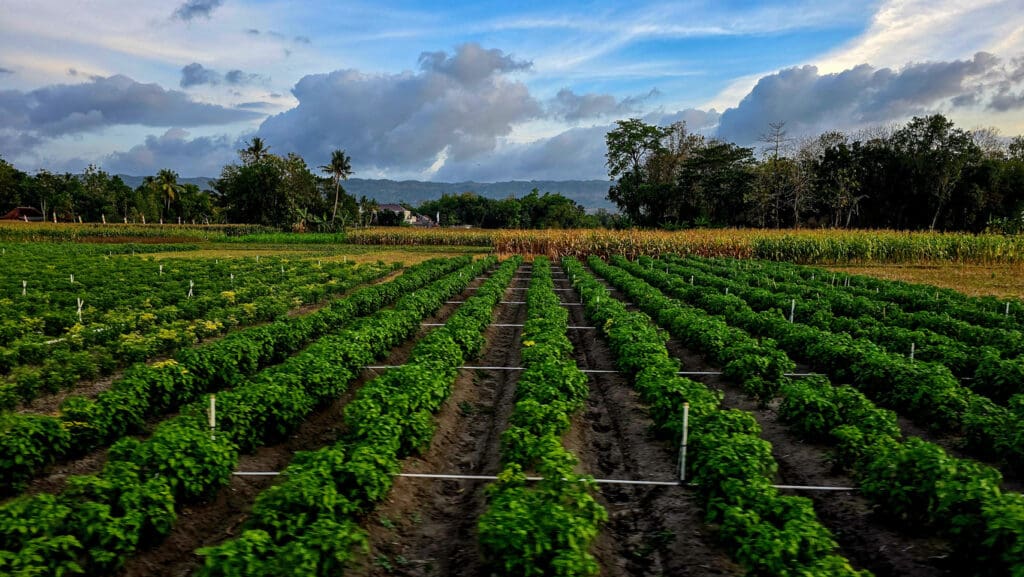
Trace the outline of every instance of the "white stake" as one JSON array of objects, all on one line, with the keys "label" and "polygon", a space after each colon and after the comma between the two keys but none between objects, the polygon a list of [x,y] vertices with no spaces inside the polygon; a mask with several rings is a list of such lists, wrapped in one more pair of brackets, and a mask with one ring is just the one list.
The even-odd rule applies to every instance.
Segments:
[{"label": "white stake", "polygon": [[256,263],[259,263],[260,256],[258,255],[256,255]]},{"label": "white stake", "polygon": [[795,305],[795,299],[791,299],[791,310],[789,318],[789,322],[792,324],[794,323]]},{"label": "white stake", "polygon": [[77,314],[80,325],[82,322],[82,307],[84,303],[84,302],[81,298],[77,298]]},{"label": "white stake", "polygon": [[27,286],[27,282],[26,280],[22,280],[23,291],[22,292],[22,296],[25,296],[26,294]]},{"label": "white stake", "polygon": [[194,284],[193,280],[189,280],[189,291],[187,297],[192,299],[193,295],[193,290]]},{"label": "white stake", "polygon": [[729,287],[726,287],[725,291],[725,295],[728,295],[729,293]]},{"label": "white stake", "polygon": [[71,274],[70,275],[70,283],[73,284],[75,282],[73,273]]},{"label": "white stake", "polygon": [[913,362],[914,360],[915,352],[915,348],[916,344],[912,342],[910,352],[910,361]]},{"label": "white stake", "polygon": [[211,439],[215,439],[216,421],[216,413],[215,415],[216,407],[215,394],[211,394],[210,397],[209,420],[209,424],[211,432]]},{"label": "white stake", "polygon": [[159,276],[162,276],[163,272],[163,264],[160,264],[159,267]]},{"label": "white stake", "polygon": [[1006,303],[1005,316],[1007,316],[1008,318],[1010,311],[1010,302],[1008,302]]},{"label": "white stake", "polygon": [[687,447],[688,431],[688,425],[689,403],[685,401],[684,406],[683,423],[680,450],[680,481],[685,482],[686,468]]},{"label": "white stake", "polygon": [[106,224],[105,218],[105,214],[101,214],[101,216],[102,224]]}]

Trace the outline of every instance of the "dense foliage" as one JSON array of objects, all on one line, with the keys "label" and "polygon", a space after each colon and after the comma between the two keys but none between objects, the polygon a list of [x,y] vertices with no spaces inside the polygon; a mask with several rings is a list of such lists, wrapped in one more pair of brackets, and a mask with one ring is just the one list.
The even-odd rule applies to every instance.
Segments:
[{"label": "dense foliage", "polygon": [[[863,389],[863,393],[849,386],[834,387],[825,376],[794,382],[779,374],[769,377],[774,383],[770,397],[782,396],[778,414],[796,433],[811,441],[834,444],[833,466],[851,472],[859,482],[862,494],[875,505],[880,516],[903,526],[912,526],[948,537],[955,553],[957,572],[968,575],[1019,575],[1024,572],[1024,498],[1019,493],[1005,493],[1000,488],[1002,477],[995,468],[951,456],[940,447],[917,438],[903,439],[895,413],[879,408],[869,399],[880,387]],[[639,302],[677,337],[718,363],[730,363],[755,344],[780,359],[791,362],[782,350],[788,340],[780,333],[780,341],[757,339],[730,325],[749,327],[754,319],[799,330],[799,324],[778,319],[778,312],[754,314],[734,295],[713,294],[697,287],[697,273],[641,258],[636,264],[617,258],[616,263],[625,271],[591,258],[590,262],[619,288]],[[909,378],[917,378],[920,385],[899,381],[909,377],[906,367],[901,371],[889,369],[894,388],[918,389],[923,397],[941,404],[954,392],[938,389],[921,376],[935,372],[926,370]],[[689,305],[667,297],[629,273],[642,277],[676,295],[704,295]],[[996,432],[1003,446],[1019,445],[1020,434],[1009,428]],[[765,398],[763,386],[751,391],[747,386],[747,375],[731,376],[748,388],[748,391]],[[815,351],[809,344],[790,352],[808,351],[815,359],[827,352]],[[724,310],[711,303],[728,304],[725,316],[711,316]],[[871,371],[870,367],[848,364],[856,372]],[[857,376],[847,374],[862,389]],[[700,277],[701,284],[708,283],[707,274]]]},{"label": "dense foliage", "polygon": [[[400,459],[416,452],[430,442],[434,428],[432,416],[448,396],[461,364],[478,354],[484,343],[481,335],[520,261],[510,258],[452,316],[443,327],[430,332],[416,344],[406,364],[366,383],[345,410],[346,433],[341,441],[318,451],[299,453],[285,471],[283,481],[258,496],[250,519],[240,537],[197,551],[206,558],[199,574],[204,577],[252,577],[291,574],[325,576],[338,574],[367,544],[367,535],[356,522],[388,494]],[[494,261],[489,260],[480,263],[489,267]]]},{"label": "dense foliage", "polygon": [[608,196],[635,225],[650,227],[709,226],[875,228],[982,231],[989,227],[1000,232],[1021,232],[1024,221],[1024,136],[1005,144],[989,129],[966,132],[941,115],[914,118],[902,126],[854,135],[832,131],[798,143],[787,137],[783,124],[772,124],[763,139],[762,157],[755,156],[755,150],[689,133],[684,122],[665,127],[653,126],[636,119],[622,121],[606,136],[608,176],[614,181]]}]

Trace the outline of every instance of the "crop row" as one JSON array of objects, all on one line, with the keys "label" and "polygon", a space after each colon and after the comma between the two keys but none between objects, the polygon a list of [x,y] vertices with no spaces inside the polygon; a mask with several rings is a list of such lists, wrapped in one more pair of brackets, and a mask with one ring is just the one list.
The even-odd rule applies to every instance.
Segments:
[{"label": "crop row", "polygon": [[[756,389],[762,400],[767,400],[766,390],[782,396],[779,417],[790,424],[793,431],[810,441],[832,443],[837,447],[832,460],[836,468],[854,472],[863,496],[873,503],[881,515],[899,524],[926,528],[951,539],[961,573],[979,575],[1021,575],[1024,571],[1024,498],[1018,493],[1004,493],[1000,490],[1001,476],[997,470],[973,461],[950,457],[941,447],[914,437],[904,441],[893,412],[876,407],[867,397],[849,386],[833,387],[827,378],[818,376],[795,383],[777,373],[771,386]],[[792,363],[771,339],[758,340],[699,309],[679,303],[621,269],[591,261],[613,283],[657,318],[688,346],[720,362],[736,362],[736,351],[757,346],[769,351],[769,359],[781,357]],[[631,270],[652,275],[665,274],[634,266]]]},{"label": "crop row", "polygon": [[[108,374],[117,366],[149,359],[160,354],[168,354],[239,325],[270,320],[281,316],[295,306],[317,302],[329,295],[343,292],[399,268],[397,264],[390,267],[371,266],[343,269],[341,276],[318,272],[307,273],[303,276],[281,276],[291,283],[283,287],[265,286],[197,297],[207,305],[181,316],[175,311],[162,321],[157,315],[135,310],[121,322],[90,323],[71,327],[58,342],[32,340],[20,341],[11,348],[0,350],[0,356],[13,363],[27,362],[40,363],[34,366],[15,366],[0,387],[0,408],[12,408],[18,400],[29,401],[43,391],[51,393],[72,386],[80,380]],[[177,309],[171,305],[160,310]],[[190,316],[202,313],[203,318]],[[5,351],[12,354],[3,357]]]},{"label": "crop row", "polygon": [[[1006,309],[1007,300],[991,296],[969,296],[955,290],[905,282],[837,272],[786,262],[745,261],[744,265],[778,279],[783,278],[798,279],[813,288],[843,286],[851,295],[878,298],[898,305],[907,312],[918,312],[927,311],[982,327],[1024,330],[1024,304],[1019,300],[1010,301],[1010,315]],[[729,259],[722,259],[719,263],[729,263]]]},{"label": "crop row", "polygon": [[359,316],[363,316],[396,301],[400,296],[469,263],[468,258],[430,260],[411,268],[394,281],[363,288],[317,312],[303,316],[282,319],[269,324],[232,333],[220,340],[201,346],[180,351],[172,360],[151,365],[137,364],[94,399],[74,395],[65,400],[60,413],[54,416],[17,413],[0,415],[0,492],[10,492],[50,464],[60,459],[82,454],[126,435],[142,431],[146,419],[175,409],[198,398],[201,394],[234,386],[263,367],[280,362],[313,339],[335,330]]},{"label": "crop row", "polygon": [[[855,338],[864,338],[894,353],[908,354],[914,349],[914,359],[942,364],[958,377],[968,377],[967,386],[979,394],[1004,404],[1012,395],[1024,392],[1024,383],[1018,378],[1024,375],[1024,363],[1018,358],[1024,349],[1024,336],[1017,330],[991,329],[968,325],[955,332],[971,336],[970,341],[984,346],[973,346],[921,326],[926,323],[950,325],[932,312],[907,313],[900,311],[898,306],[864,297],[853,297],[840,291],[823,292],[792,283],[773,283],[772,291],[752,286],[760,277],[729,267],[709,267],[702,261],[688,259],[678,262],[687,268],[675,270],[681,276],[689,275],[700,285],[722,289],[730,288],[756,311],[779,310],[785,313],[792,311],[794,321],[832,332],[844,332]],[[655,264],[642,258],[637,261],[650,265]],[[967,324],[960,321],[951,321],[957,324]]]},{"label": "crop row", "polygon": [[715,288],[690,285],[684,277],[628,263],[622,258],[614,260],[674,297],[715,314],[723,315],[726,321],[755,335],[775,339],[781,349],[801,359],[805,359],[837,381],[848,381],[879,404],[904,412],[936,430],[963,434],[969,451],[983,457],[1003,460],[1007,467],[1018,467],[1024,460],[1024,396],[1013,396],[1005,408],[963,387],[947,368],[933,363],[915,362],[902,355],[891,353],[865,339],[856,339],[847,334],[824,331],[808,325],[791,323],[777,310],[756,313],[743,299],[733,294],[723,294]]},{"label": "crop row", "polygon": [[887,231],[788,230],[696,229],[675,232],[632,230],[519,230],[397,229],[392,226],[349,231],[347,241],[358,244],[418,245],[465,245],[492,246],[501,254],[540,254],[552,257],[624,254],[632,258],[639,255],[682,254],[764,259],[805,263],[894,262],[946,261],[984,263],[1024,261],[1024,239],[1010,236]]},{"label": "crop row", "polygon": [[[563,264],[583,298],[588,316],[595,325],[603,328],[620,369],[630,374],[659,432],[668,438],[678,440],[682,428],[685,403],[689,404],[689,445],[692,449],[689,475],[707,509],[707,520],[719,526],[718,536],[738,562],[757,575],[869,575],[852,569],[847,560],[837,554],[837,545],[831,534],[818,520],[809,499],[781,494],[772,486],[778,466],[771,454],[771,445],[759,437],[760,427],[749,413],[720,407],[722,395],[693,380],[677,376],[679,362],[668,355],[665,335],[654,326],[646,314],[628,312],[622,303],[612,298],[608,290],[573,259],[563,259]],[[604,264],[594,256],[590,265],[604,271]]]},{"label": "crop row", "polygon": [[0,569],[15,574],[32,572],[106,574],[120,566],[137,548],[157,540],[171,529],[178,506],[209,498],[228,482],[236,465],[238,453],[286,438],[314,409],[336,398],[360,372],[361,368],[419,330],[421,319],[463,289],[474,276],[494,262],[493,257],[472,263],[422,289],[399,298],[394,307],[357,320],[353,326],[324,337],[281,364],[261,372],[218,397],[216,432],[209,429],[203,401],[183,407],[180,415],[160,424],[148,439],[125,438],[112,446],[101,474],[72,477],[61,495],[42,494],[18,498],[0,507]]},{"label": "crop row", "polygon": [[259,495],[242,535],[218,545],[198,550],[205,559],[200,575],[204,577],[271,577],[288,574],[337,576],[367,542],[365,531],[359,527],[357,520],[388,494],[401,459],[428,444],[433,434],[432,415],[446,398],[463,360],[477,356],[484,343],[483,332],[519,264],[519,259],[509,259],[451,316],[444,326],[429,333],[416,344],[407,363],[365,384],[345,411],[346,433],[341,441],[318,451],[298,453],[283,474],[282,482]]},{"label": "crop row", "polygon": [[[498,481],[487,488],[488,508],[478,521],[478,535],[485,560],[503,575],[595,575],[600,569],[588,550],[608,512],[593,498],[587,479],[574,474],[576,458],[562,446],[561,437],[569,429],[571,415],[583,407],[588,393],[587,378],[578,368],[572,355],[573,347],[567,336],[568,314],[554,290],[549,260],[544,256],[534,259],[531,281],[526,294],[527,317],[521,337],[523,371],[517,383],[515,404],[508,428],[503,432],[501,453],[503,465]],[[526,483],[526,472],[536,472],[544,479],[534,484]]]}]

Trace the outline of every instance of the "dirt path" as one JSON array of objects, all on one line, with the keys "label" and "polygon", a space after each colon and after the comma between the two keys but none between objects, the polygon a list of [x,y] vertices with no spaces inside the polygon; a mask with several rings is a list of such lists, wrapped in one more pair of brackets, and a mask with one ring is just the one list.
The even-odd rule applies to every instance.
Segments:
[{"label": "dirt path", "polygon": [[[878,577],[934,577],[950,575],[942,560],[949,554],[949,544],[943,540],[914,535],[908,527],[893,527],[876,518],[871,504],[855,492],[793,491],[789,493],[812,499],[818,519],[833,533],[841,552],[856,568],[869,570]],[[857,484],[848,476],[834,474],[828,462],[829,446],[808,443],[791,433],[785,424],[779,421],[776,410],[777,402],[765,407],[746,397],[735,384],[716,376],[701,376],[698,380],[724,393],[723,406],[750,412],[762,427],[761,437],[771,443],[773,455],[779,466],[778,485],[853,487]],[[681,359],[686,370],[713,371],[721,369],[707,363],[700,356],[671,339],[668,347],[673,356]]]},{"label": "dirt path", "polygon": [[[370,533],[371,551],[367,558],[352,567],[345,575],[372,576],[478,575],[483,571],[477,546],[476,523],[486,507],[484,492],[485,481],[442,481],[402,478],[396,480],[387,500],[379,505],[364,524]],[[402,465],[403,472],[496,475],[500,470],[500,433],[505,430],[514,405],[515,385],[519,374],[514,371],[468,371],[462,373],[437,418],[437,428],[431,446],[423,455],[406,459]],[[480,358],[471,363],[480,366],[518,366],[520,327],[489,327],[486,333],[487,344]],[[500,304],[493,318],[494,324],[522,324],[526,317],[525,305]],[[503,300],[520,301],[527,285],[528,267],[521,267]]]},{"label": "dirt path", "polygon": [[[599,486],[598,498],[608,511],[610,519],[599,538],[594,551],[606,576],[677,575],[743,575],[743,569],[731,561],[726,553],[715,545],[713,533],[703,521],[703,509],[690,491],[682,487],[656,487],[606,484]],[[649,429],[650,419],[626,375],[591,373],[590,393],[584,412],[575,418],[564,443],[580,460],[579,471],[600,478],[668,481],[678,478],[675,450],[654,437]],[[597,330],[571,330],[570,334],[578,366],[583,369],[615,370],[611,352]],[[570,325],[588,326],[582,307],[570,307]],[[563,292],[563,301],[579,298],[577,292]],[[555,282],[558,288],[569,288],[569,282]]]},{"label": "dirt path", "polygon": [[[227,486],[221,489],[211,502],[186,507],[179,512],[179,518],[170,535],[156,547],[142,551],[130,559],[119,575],[123,577],[181,577],[192,574],[201,564],[201,558],[194,551],[201,547],[217,544],[238,535],[258,494],[275,482],[276,477],[233,477]],[[366,370],[348,389],[344,394],[329,405],[313,413],[286,442],[257,449],[255,453],[241,456],[238,465],[239,471],[279,471],[287,467],[296,451],[316,450],[332,443],[338,439],[343,430],[343,410],[362,385],[376,376],[376,371]],[[380,364],[404,364],[415,344],[429,329],[425,328],[391,352]],[[444,305],[433,317],[424,320],[425,323],[443,323],[459,305]],[[462,300],[473,293],[467,289],[458,300]],[[470,287],[478,286],[483,281],[479,279],[471,282]]]}]

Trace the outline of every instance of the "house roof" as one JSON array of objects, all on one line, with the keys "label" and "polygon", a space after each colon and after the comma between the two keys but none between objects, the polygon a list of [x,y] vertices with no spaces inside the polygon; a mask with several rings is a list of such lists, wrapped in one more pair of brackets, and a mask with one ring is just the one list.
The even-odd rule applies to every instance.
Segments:
[{"label": "house roof", "polygon": [[408,210],[406,208],[398,204],[385,204],[379,206],[379,209],[384,210],[389,210],[395,212],[404,212]]},{"label": "house roof", "polygon": [[0,219],[13,220],[20,220],[27,216],[27,217],[40,219],[44,217],[43,213],[34,207],[16,207],[0,218]]}]

